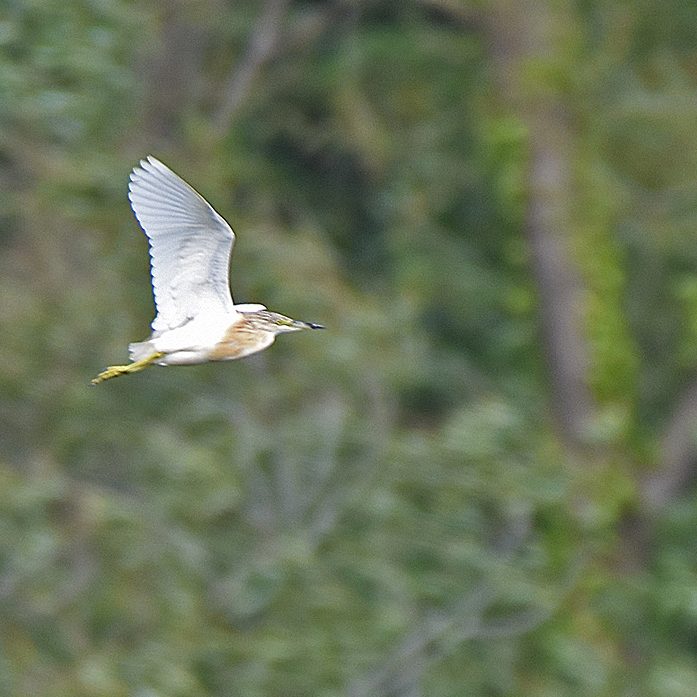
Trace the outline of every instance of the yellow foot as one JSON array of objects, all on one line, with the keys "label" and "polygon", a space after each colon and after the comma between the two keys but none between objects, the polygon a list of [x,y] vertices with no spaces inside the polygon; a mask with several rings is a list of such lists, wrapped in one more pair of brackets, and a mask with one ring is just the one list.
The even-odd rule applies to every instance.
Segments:
[{"label": "yellow foot", "polygon": [[96,385],[102,382],[122,375],[128,372],[128,365],[123,365],[119,366],[110,366],[106,369],[98,374],[96,377],[91,380],[91,384]]},{"label": "yellow foot", "polygon": [[95,378],[91,380],[91,385],[96,385],[107,380],[129,373],[141,371],[156,361],[165,354],[161,352],[157,352],[147,357],[126,365],[110,366],[100,373]]}]

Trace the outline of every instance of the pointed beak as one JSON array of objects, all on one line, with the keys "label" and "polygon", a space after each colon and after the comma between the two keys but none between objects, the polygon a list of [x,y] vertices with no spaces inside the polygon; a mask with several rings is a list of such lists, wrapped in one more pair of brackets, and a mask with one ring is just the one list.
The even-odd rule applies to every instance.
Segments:
[{"label": "pointed beak", "polygon": [[323,329],[326,328],[322,325],[313,323],[301,322],[302,328],[319,329]]}]

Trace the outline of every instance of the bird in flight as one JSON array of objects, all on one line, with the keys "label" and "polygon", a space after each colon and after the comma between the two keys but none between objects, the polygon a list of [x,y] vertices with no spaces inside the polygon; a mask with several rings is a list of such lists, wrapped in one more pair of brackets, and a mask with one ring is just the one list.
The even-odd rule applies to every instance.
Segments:
[{"label": "bird in flight", "polygon": [[149,156],[130,173],[129,198],[135,216],[149,240],[153,292],[157,313],[151,325],[153,331],[149,340],[129,344],[130,364],[108,367],[91,381],[95,385],[115,377],[139,371],[151,365],[188,365],[242,358],[266,348],[272,344],[277,334],[305,329],[322,329],[321,325],[299,321],[269,310],[261,304],[234,304],[229,287],[229,262],[235,236],[230,226],[201,195],[156,158]]}]

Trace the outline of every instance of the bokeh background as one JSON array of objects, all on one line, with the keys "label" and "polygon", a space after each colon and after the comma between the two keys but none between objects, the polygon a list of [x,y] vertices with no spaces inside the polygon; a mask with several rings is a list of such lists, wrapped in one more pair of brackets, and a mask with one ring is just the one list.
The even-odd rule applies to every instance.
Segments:
[{"label": "bokeh background", "polygon": [[[683,0],[72,0],[2,0],[0,7],[0,695],[56,697],[499,697],[693,697],[697,692],[697,136],[697,4]],[[153,311],[146,244],[125,199],[128,172],[147,153],[163,160],[206,196],[239,233],[232,266],[234,297],[327,325],[326,332],[282,336],[268,352],[238,362],[148,371],[91,388],[88,381],[107,364],[124,362],[127,342],[147,337]]]}]

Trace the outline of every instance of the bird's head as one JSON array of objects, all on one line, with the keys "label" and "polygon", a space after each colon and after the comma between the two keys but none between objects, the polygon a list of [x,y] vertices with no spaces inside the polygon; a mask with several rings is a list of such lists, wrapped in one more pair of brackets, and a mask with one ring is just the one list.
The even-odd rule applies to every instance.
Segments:
[{"label": "bird's head", "polygon": [[324,329],[322,325],[292,319],[279,313],[273,312],[265,309],[244,314],[257,330],[270,332],[276,334],[297,331],[305,329]]}]

